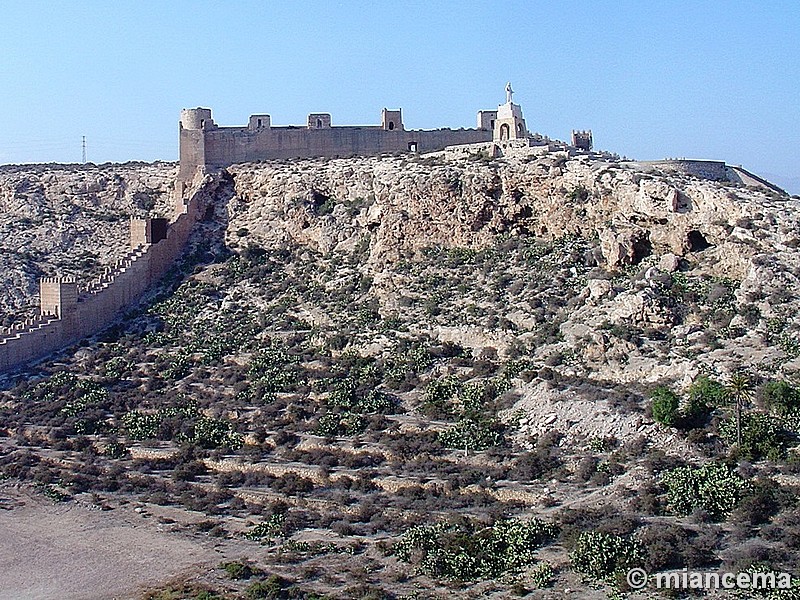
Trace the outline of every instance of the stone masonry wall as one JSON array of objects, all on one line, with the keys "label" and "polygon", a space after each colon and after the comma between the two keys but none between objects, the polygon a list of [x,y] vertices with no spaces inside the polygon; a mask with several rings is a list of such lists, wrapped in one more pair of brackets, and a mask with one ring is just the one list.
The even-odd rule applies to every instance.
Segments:
[{"label": "stone masonry wall", "polygon": [[213,169],[223,168],[234,164],[261,160],[324,156],[329,157],[366,156],[398,152],[432,152],[453,145],[492,141],[492,131],[479,129],[387,130],[380,126],[346,127],[311,129],[303,127],[289,127],[256,129],[246,128],[218,128],[207,130],[180,130],[181,179],[191,178],[198,166],[207,166]]},{"label": "stone masonry wall", "polygon": [[178,213],[169,224],[166,238],[154,244],[143,244],[134,249],[113,268],[98,279],[78,288],[77,298],[69,291],[77,285],[73,280],[42,281],[42,317],[16,325],[8,331],[0,333],[0,372],[11,370],[46,356],[83,338],[99,332],[110,325],[141,298],[143,294],[163,276],[181,253],[195,224],[200,218],[216,187],[216,181],[208,175],[194,190],[187,202],[179,201]]},{"label": "stone masonry wall", "polygon": [[721,181],[727,180],[727,175],[725,162],[721,161],[701,160],[682,159],[680,160],[671,160],[653,161],[649,164],[657,164],[661,169],[683,173],[699,177],[703,179]]}]

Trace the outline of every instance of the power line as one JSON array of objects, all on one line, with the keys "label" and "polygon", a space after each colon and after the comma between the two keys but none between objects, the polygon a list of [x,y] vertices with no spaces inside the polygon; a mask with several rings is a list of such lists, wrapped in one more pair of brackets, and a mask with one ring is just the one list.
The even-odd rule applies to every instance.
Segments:
[{"label": "power line", "polygon": [[82,164],[84,164],[87,162],[86,143],[86,135],[82,136]]}]

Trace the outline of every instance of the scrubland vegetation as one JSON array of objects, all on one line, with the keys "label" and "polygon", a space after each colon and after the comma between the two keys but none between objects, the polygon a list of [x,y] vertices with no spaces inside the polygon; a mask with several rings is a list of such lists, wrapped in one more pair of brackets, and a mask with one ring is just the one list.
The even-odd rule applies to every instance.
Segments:
[{"label": "scrubland vegetation", "polygon": [[[743,569],[754,566],[798,572],[800,462],[796,450],[800,425],[800,389],[796,382],[745,371],[732,381],[701,373],[689,387],[592,379],[579,348],[565,346],[560,326],[583,301],[588,277],[604,277],[623,290],[641,281],[641,266],[606,273],[592,256],[597,241],[573,236],[547,241],[530,236],[501,236],[496,245],[482,250],[435,247],[386,267],[395,286],[375,282],[365,267],[369,236],[351,252],[316,253],[307,247],[265,248],[253,242],[237,254],[198,236],[192,251],[157,295],[98,340],[84,343],[7,385],[0,404],[0,478],[33,486],[57,503],[85,497],[106,508],[126,503],[180,507],[206,515],[190,534],[236,541],[242,558],[223,562],[205,582],[172,585],[149,593],[147,599],[296,598],[560,597],[565,588],[612,596],[629,593],[623,577],[626,569]],[[659,328],[605,323],[598,329],[646,354],[665,353],[672,343],[671,324],[699,321],[707,349],[744,333],[729,324],[737,314],[758,323],[757,308],[734,300],[735,281],[690,275],[686,271],[660,275],[658,301],[673,321]],[[658,440],[646,434],[586,438],[556,428],[533,435],[520,426],[519,400],[538,386],[555,394],[578,390],[582,398],[657,425]],[[798,346],[780,322],[771,322],[766,342],[792,358]],[[502,350],[468,345],[471,330],[503,333],[514,341]],[[456,341],[441,341],[434,331],[455,330]],[[765,598],[795,598],[797,591]]]}]

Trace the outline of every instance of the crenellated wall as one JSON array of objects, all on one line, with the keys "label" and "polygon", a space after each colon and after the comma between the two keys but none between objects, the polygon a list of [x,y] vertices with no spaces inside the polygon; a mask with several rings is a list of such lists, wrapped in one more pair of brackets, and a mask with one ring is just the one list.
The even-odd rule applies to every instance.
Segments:
[{"label": "crenellated wall", "polygon": [[206,166],[212,169],[218,169],[239,163],[271,159],[283,159],[314,156],[329,157],[343,157],[355,155],[372,155],[397,152],[427,152],[439,150],[452,145],[491,141],[493,133],[489,130],[473,129],[453,130],[449,129],[427,130],[387,130],[379,126],[371,127],[327,127],[317,129],[305,128],[219,128],[204,131],[184,130],[180,131],[181,163],[180,177],[191,177],[198,166]]},{"label": "crenellated wall", "polygon": [[0,371],[11,370],[44,357],[83,338],[98,333],[116,321],[143,296],[148,289],[160,280],[181,253],[195,224],[202,216],[219,182],[218,178],[207,176],[195,182],[187,200],[179,197],[176,202],[176,216],[168,223],[163,219],[131,219],[131,251],[96,279],[82,285],[73,278],[41,278],[40,283],[40,317],[16,325],[0,333]]},{"label": "crenellated wall", "polygon": [[[494,118],[484,118],[477,129],[462,129],[406,130],[403,125],[401,110],[382,109],[380,125],[354,126],[333,126],[329,113],[310,113],[305,126],[272,126],[270,115],[252,115],[246,127],[219,127],[212,119],[210,109],[197,108],[182,110],[179,131],[180,160],[179,183],[191,178],[199,167],[207,167],[212,170],[224,168],[234,164],[262,160],[299,158],[304,157],[330,157],[367,156],[399,152],[422,153],[441,150],[448,146],[492,141]],[[522,128],[515,137],[525,137],[527,133],[522,120]],[[517,120],[521,120],[521,108],[514,104]],[[488,115],[497,115],[497,111],[482,111]]]}]

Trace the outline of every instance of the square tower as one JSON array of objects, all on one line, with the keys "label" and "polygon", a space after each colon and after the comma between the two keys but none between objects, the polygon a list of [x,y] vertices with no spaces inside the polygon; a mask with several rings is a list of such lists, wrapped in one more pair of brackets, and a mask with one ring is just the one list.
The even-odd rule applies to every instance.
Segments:
[{"label": "square tower", "polygon": [[493,131],[497,119],[498,111],[494,110],[482,110],[478,112],[477,121],[477,128],[479,129]]},{"label": "square tower", "polygon": [[312,113],[308,115],[308,120],[307,125],[308,129],[324,129],[331,128],[331,115],[327,113]]},{"label": "square tower", "polygon": [[382,116],[381,120],[382,124],[382,128],[386,131],[403,130],[402,118],[400,109],[396,110],[389,110],[385,108],[382,111]]},{"label": "square tower", "polygon": [[571,136],[572,146],[583,151],[590,152],[593,147],[593,138],[591,130],[573,130]]},{"label": "square tower", "polygon": [[271,116],[268,114],[255,114],[250,116],[248,126],[249,130],[254,130],[269,129],[271,126]]}]

